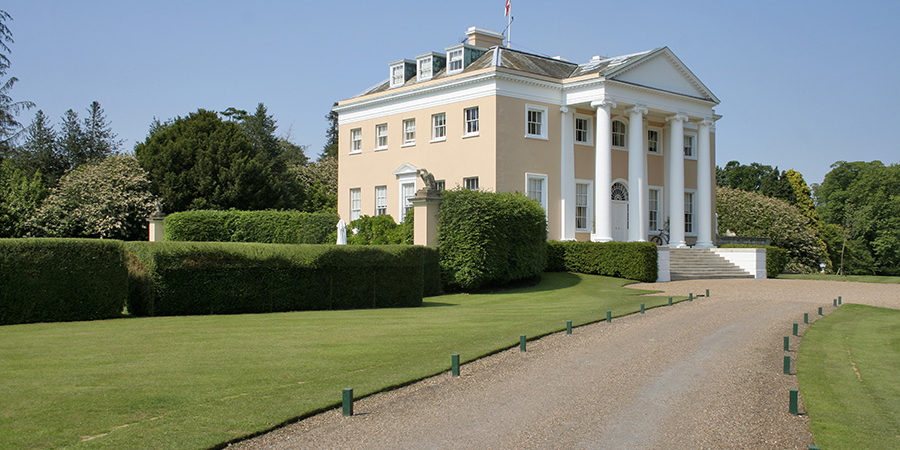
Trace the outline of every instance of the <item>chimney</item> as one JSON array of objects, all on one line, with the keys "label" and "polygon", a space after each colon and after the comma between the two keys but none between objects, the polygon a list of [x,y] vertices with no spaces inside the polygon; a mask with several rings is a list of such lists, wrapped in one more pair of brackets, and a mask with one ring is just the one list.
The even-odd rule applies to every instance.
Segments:
[{"label": "chimney", "polygon": [[477,47],[488,48],[495,46],[502,46],[503,40],[503,35],[492,31],[472,26],[467,29],[466,34],[468,38],[467,44]]}]

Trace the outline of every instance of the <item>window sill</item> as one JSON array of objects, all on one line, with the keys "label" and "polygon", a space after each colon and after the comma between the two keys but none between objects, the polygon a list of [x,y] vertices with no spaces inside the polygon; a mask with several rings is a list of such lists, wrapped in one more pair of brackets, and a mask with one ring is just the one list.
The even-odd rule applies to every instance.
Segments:
[{"label": "window sill", "polygon": [[627,151],[627,149],[626,147],[616,146],[612,146],[611,148],[612,150]]},{"label": "window sill", "polygon": [[387,147],[378,147],[373,150],[376,152],[381,151],[385,151],[389,148]]},{"label": "window sill", "polygon": [[363,152],[360,150],[355,150],[357,151],[352,151],[347,154],[349,155],[355,155],[360,154]]},{"label": "window sill", "polygon": [[594,145],[593,142],[585,142],[575,141],[576,146],[577,145],[588,146],[592,146]]},{"label": "window sill", "polygon": [[479,136],[479,132],[475,132],[475,133],[464,134],[462,137],[463,139],[475,137]]},{"label": "window sill", "polygon": [[698,159],[697,156],[692,156],[686,155],[685,154],[684,159],[689,160],[696,160]]},{"label": "window sill", "polygon": [[524,137],[529,139],[533,139],[549,141],[549,140],[547,137],[539,135],[530,135],[526,134]]},{"label": "window sill", "polygon": [[649,151],[648,149],[647,153],[648,155],[663,156],[663,153],[658,151]]},{"label": "window sill", "polygon": [[446,141],[446,137],[440,137],[442,138],[438,138],[430,140],[429,143],[433,143],[444,142]]},{"label": "window sill", "polygon": [[591,232],[591,230],[585,229],[580,229],[576,228],[575,231],[577,233],[587,233]]},{"label": "window sill", "polygon": [[407,143],[400,146],[400,148],[403,148],[412,147],[416,145],[415,142],[410,142],[412,143]]}]

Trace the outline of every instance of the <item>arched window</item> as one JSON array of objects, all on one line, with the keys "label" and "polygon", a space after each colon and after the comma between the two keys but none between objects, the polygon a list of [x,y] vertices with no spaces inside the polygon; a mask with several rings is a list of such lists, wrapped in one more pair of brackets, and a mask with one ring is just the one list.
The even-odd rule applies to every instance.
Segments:
[{"label": "arched window", "polygon": [[612,147],[625,147],[626,143],[626,127],[624,122],[617,120],[612,120]]},{"label": "arched window", "polygon": [[628,189],[622,182],[617,182],[612,185],[611,192],[611,200],[622,201],[628,201]]}]

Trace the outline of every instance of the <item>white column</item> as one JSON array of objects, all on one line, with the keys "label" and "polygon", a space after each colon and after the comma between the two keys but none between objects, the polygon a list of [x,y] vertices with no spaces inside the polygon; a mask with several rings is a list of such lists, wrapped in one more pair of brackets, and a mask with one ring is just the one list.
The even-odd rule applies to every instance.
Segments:
[{"label": "white column", "polygon": [[668,152],[670,175],[667,186],[668,200],[669,225],[670,233],[669,247],[686,247],[685,237],[684,184],[684,142],[683,125],[688,116],[679,113],[668,118],[670,125]]},{"label": "white column", "polygon": [[591,236],[592,241],[606,242],[612,241],[611,202],[612,169],[611,134],[611,120],[610,109],[616,107],[616,103],[608,101],[595,101],[591,103],[591,107],[596,109],[595,156],[594,204],[594,232]]},{"label": "white column", "polygon": [[574,133],[573,114],[566,106],[560,107],[561,115],[561,120],[560,181],[560,240],[575,240],[575,192],[574,145]]},{"label": "white column", "polygon": [[697,169],[697,209],[696,219],[698,236],[696,246],[702,248],[709,248],[713,246],[712,239],[713,234],[712,225],[712,167],[710,141],[711,126],[715,122],[711,119],[705,119],[699,122],[698,139],[699,143]]},{"label": "white column", "polygon": [[645,175],[646,156],[644,149],[644,138],[643,115],[647,113],[647,108],[638,105],[628,110],[629,116],[628,151],[628,180],[629,200],[628,204],[629,218],[628,241],[647,241],[646,211],[648,206],[645,192],[647,188],[647,181]]}]

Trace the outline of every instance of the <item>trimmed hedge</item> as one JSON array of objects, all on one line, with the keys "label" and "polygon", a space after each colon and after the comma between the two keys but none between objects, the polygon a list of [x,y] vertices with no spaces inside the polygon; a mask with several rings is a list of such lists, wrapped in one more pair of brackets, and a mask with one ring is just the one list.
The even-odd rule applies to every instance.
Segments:
[{"label": "trimmed hedge", "polygon": [[127,274],[123,260],[122,241],[112,240],[51,238],[47,239],[0,239],[0,324],[106,319],[121,316],[128,292]]},{"label": "trimmed hedge", "polygon": [[417,246],[358,246],[164,242],[128,242],[125,248],[136,256],[129,264],[131,283],[129,311],[136,315],[174,315],[252,313],[287,311],[420,306],[424,291],[434,288],[432,279],[425,283],[424,266],[427,260],[436,258],[434,249]]},{"label": "trimmed hedge", "polygon": [[766,255],[766,262],[767,278],[774,278],[783,273],[789,261],[789,256],[787,250],[775,246],[765,245],[724,244],[720,248],[764,248],[767,250]]},{"label": "trimmed hedge", "polygon": [[493,193],[458,189],[443,192],[439,215],[439,236],[441,278],[445,288],[449,290],[473,290],[492,285],[499,285],[536,276],[545,269],[547,228],[545,212],[537,202],[521,194],[515,193]]},{"label": "trimmed hedge", "polygon": [[168,215],[165,220],[165,240],[170,241],[255,242],[262,243],[318,244],[333,243],[328,241],[329,234],[334,230],[339,218],[336,213],[326,212],[311,213],[296,211],[283,211],[267,210],[263,211],[215,210],[195,210],[175,213]]},{"label": "trimmed hedge", "polygon": [[549,241],[547,245],[548,251],[547,271],[565,271],[625,278],[645,282],[655,282],[658,274],[657,255],[657,245],[647,242],[601,242]]}]

